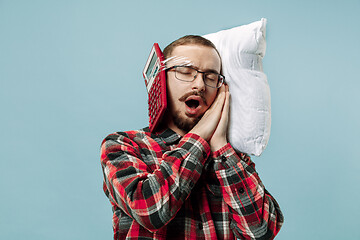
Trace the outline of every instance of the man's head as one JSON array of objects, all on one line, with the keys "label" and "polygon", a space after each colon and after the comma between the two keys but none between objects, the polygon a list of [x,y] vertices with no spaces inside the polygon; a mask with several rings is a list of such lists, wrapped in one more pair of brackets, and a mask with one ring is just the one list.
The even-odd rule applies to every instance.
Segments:
[{"label": "man's head", "polygon": [[199,36],[188,35],[173,42],[163,50],[165,60],[174,57],[187,60],[185,66],[190,66],[195,74],[195,78],[192,82],[186,81],[182,81],[180,75],[182,70],[178,68],[170,68],[182,64],[181,62],[171,60],[166,63],[167,73],[168,110],[165,117],[165,123],[172,129],[182,135],[186,133],[192,129],[211,105],[217,96],[218,89],[205,84],[204,79],[205,74],[211,73],[220,74],[221,70],[221,61],[220,56],[214,45],[208,40]]},{"label": "man's head", "polygon": [[220,55],[214,44],[209,40],[203,37],[196,35],[186,35],[174,41],[164,48],[163,53],[165,59],[167,59],[172,56],[172,52],[175,47],[183,45],[193,45],[206,46],[215,49],[220,58]]}]

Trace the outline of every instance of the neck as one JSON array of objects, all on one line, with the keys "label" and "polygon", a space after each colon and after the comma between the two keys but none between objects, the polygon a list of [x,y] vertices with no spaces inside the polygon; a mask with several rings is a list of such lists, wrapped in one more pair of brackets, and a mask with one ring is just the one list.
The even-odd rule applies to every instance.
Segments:
[{"label": "neck", "polygon": [[169,128],[173,131],[182,136],[184,136],[187,132],[177,127],[173,120],[173,119],[168,112],[166,112],[163,120],[164,126],[167,126],[165,127]]}]

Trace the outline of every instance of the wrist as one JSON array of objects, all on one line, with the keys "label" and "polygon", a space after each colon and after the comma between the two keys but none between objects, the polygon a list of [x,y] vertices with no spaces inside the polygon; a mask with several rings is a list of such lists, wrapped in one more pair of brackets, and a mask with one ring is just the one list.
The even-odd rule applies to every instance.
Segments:
[{"label": "wrist", "polygon": [[194,128],[190,131],[188,132],[191,133],[195,134],[201,137],[207,141],[209,140],[209,134],[206,133],[206,132],[199,130],[195,127],[196,128]]},{"label": "wrist", "polygon": [[220,141],[215,141],[217,142],[210,141],[211,152],[215,152],[222,148],[226,145],[227,145],[228,142],[226,140],[222,140]]}]

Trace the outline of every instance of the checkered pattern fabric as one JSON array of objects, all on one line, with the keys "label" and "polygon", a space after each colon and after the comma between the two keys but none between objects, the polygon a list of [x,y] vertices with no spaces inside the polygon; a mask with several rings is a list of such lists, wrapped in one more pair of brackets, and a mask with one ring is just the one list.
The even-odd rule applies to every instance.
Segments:
[{"label": "checkered pattern fabric", "polygon": [[247,154],[238,153],[228,144],[216,152],[211,153],[209,144],[198,135],[189,133],[182,137],[169,129],[156,134],[150,133],[148,127],[141,130],[113,133],[105,138],[101,147],[101,163],[104,176],[103,190],[109,199],[113,210],[113,219],[114,239],[263,239],[272,239],[279,231],[283,222],[283,216],[276,201],[264,187],[255,169],[255,165]]}]

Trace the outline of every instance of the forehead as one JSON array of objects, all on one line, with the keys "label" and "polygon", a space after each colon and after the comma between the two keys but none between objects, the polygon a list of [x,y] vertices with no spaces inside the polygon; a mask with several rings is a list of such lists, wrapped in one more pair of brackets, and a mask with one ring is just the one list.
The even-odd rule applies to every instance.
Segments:
[{"label": "forehead", "polygon": [[198,45],[179,45],[181,46],[176,46],[173,50],[171,54],[171,57],[182,57],[187,60],[191,62],[192,65],[202,70],[214,70],[220,72],[221,68],[221,60],[217,52],[214,48],[206,46]]}]

